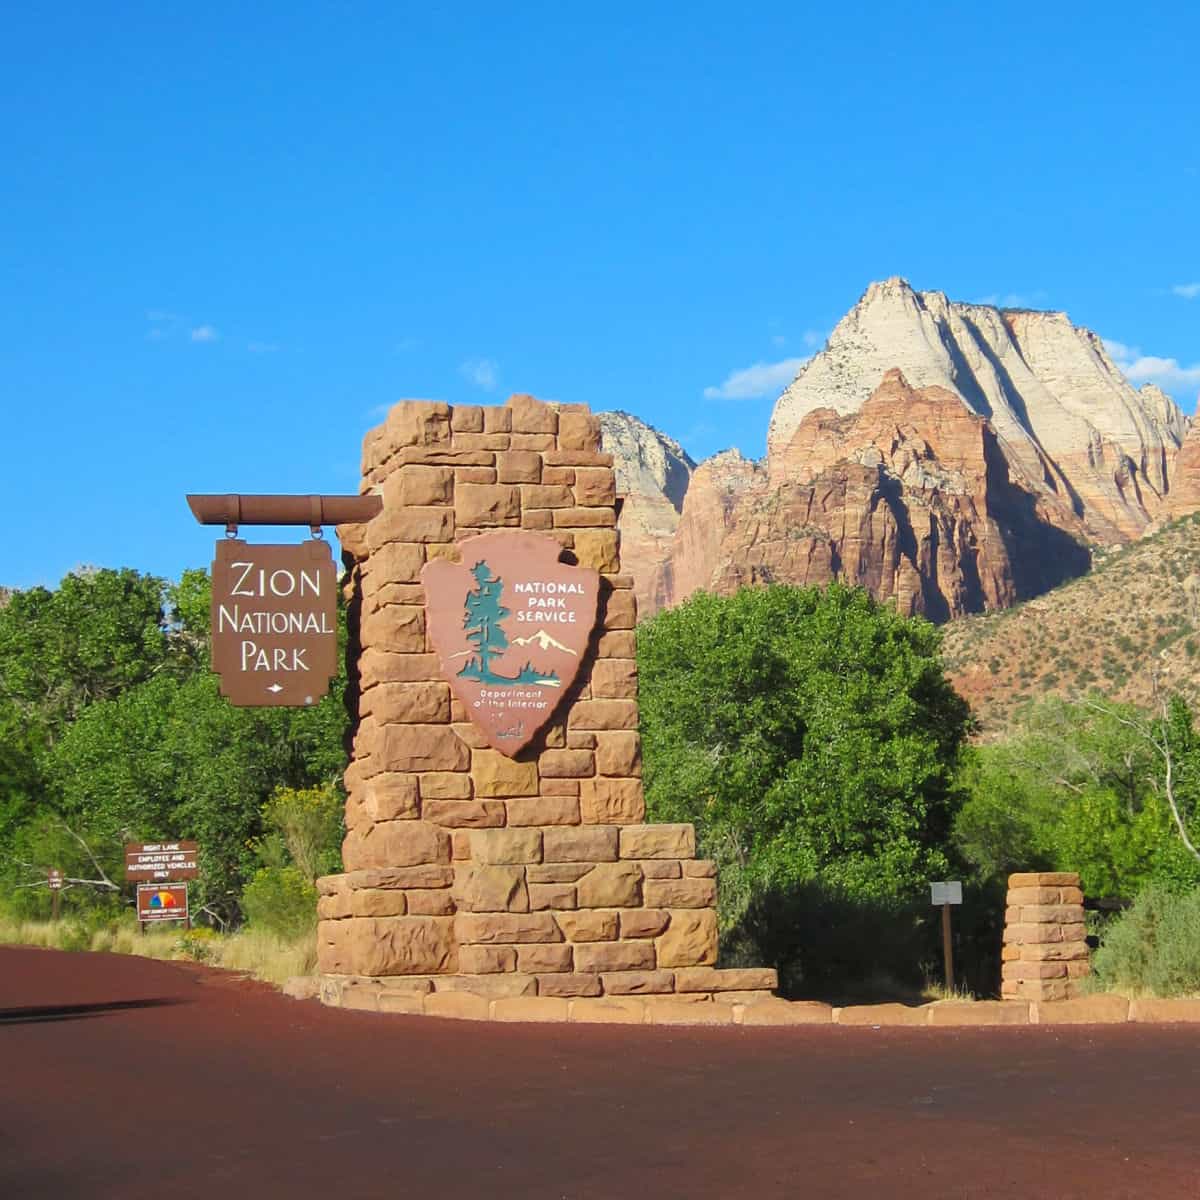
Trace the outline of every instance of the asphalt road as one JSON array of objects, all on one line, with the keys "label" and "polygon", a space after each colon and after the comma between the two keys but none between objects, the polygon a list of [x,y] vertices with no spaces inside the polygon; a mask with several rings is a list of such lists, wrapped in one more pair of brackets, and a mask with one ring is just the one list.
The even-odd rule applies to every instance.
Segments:
[{"label": "asphalt road", "polygon": [[118,957],[0,947],[0,1200],[49,1197],[129,1200],[260,1197],[389,1200],[477,1197],[493,1200],[740,1197],[999,1198],[1009,1200],[1200,1197],[1200,1030],[1190,1026],[1038,1027],[987,1030],[815,1028],[711,1029],[487,1024],[342,1012],[284,998],[265,987],[198,967]]}]

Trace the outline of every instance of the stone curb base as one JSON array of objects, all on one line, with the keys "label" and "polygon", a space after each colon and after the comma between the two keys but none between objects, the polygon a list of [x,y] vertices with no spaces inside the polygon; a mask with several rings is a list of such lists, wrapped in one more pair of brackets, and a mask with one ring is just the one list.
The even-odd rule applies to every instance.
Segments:
[{"label": "stone curb base", "polygon": [[728,994],[658,995],[568,999],[531,996],[493,998],[464,991],[423,992],[354,980],[325,977],[317,988],[285,985],[285,994],[320,999],[324,1005],[352,1010],[485,1021],[599,1023],[662,1025],[752,1026],[837,1025],[865,1027],[969,1027],[1086,1024],[1200,1022],[1200,999],[1130,999],[1113,995],[1095,995],[1060,1001],[942,1001],[915,1007],[893,1004],[834,1007],[820,1002],[788,1001],[776,998],[743,1000]]}]

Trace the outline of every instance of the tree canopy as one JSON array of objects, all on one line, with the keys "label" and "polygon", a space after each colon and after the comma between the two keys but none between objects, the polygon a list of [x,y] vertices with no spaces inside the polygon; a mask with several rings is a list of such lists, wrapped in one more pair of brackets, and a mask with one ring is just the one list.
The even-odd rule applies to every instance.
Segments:
[{"label": "tree canopy", "polygon": [[946,681],[939,658],[940,634],[925,619],[904,619],[860,590],[835,584],[824,590],[771,586],[720,597],[703,593],[641,625],[637,638],[647,806],[653,820],[694,822],[703,852],[721,864],[722,924],[728,931],[767,892],[777,895],[807,885],[870,905],[907,902],[947,871],[948,837],[957,802],[954,780],[959,750],[969,724],[968,708]]},{"label": "tree canopy", "polygon": [[1200,841],[1200,746],[1187,705],[1177,698],[1162,705],[1158,715],[1096,696],[1072,702],[1050,697],[1026,709],[1005,741],[973,748],[962,775],[966,801],[956,819],[955,836],[959,849],[981,878],[1034,869],[1077,871],[1086,896],[1130,898],[1152,883],[1188,887],[1200,883],[1200,861],[1187,848],[1170,808],[1175,801],[1182,831],[1193,845]]},{"label": "tree canopy", "polygon": [[251,846],[263,829],[263,807],[278,788],[338,786],[345,763],[344,677],[338,677],[324,701],[307,708],[236,709],[218,694],[217,679],[208,672],[209,580],[204,571],[188,571],[176,585],[132,571],[99,570],[69,575],[58,588],[15,592],[0,611],[0,870],[11,879],[63,862],[41,861],[49,855],[73,860],[83,870],[87,847],[110,877],[119,881],[123,842],[194,838],[201,843],[201,879],[194,885],[199,901],[224,919],[237,917],[240,889],[258,864]]}]

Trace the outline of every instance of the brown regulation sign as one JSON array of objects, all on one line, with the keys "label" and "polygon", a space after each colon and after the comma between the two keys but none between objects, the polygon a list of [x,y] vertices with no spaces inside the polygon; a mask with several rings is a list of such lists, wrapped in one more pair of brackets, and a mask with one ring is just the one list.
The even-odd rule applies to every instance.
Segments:
[{"label": "brown regulation sign", "polygon": [[197,878],[199,874],[198,863],[198,842],[185,840],[174,842],[140,843],[129,843],[124,845],[125,865],[125,877],[127,881],[181,881]]},{"label": "brown regulation sign", "polygon": [[220,691],[236,706],[303,706],[313,704],[327,694],[329,682],[337,670],[336,574],[329,544],[319,538],[292,545],[250,545],[238,538],[218,541],[212,571],[212,667],[221,677]]},{"label": "brown regulation sign", "polygon": [[541,534],[516,530],[479,535],[461,542],[461,564],[435,559],[422,569],[428,627],[446,679],[492,747],[511,757],[527,744],[552,715],[580,669],[598,615],[599,573],[559,562],[559,542]]}]

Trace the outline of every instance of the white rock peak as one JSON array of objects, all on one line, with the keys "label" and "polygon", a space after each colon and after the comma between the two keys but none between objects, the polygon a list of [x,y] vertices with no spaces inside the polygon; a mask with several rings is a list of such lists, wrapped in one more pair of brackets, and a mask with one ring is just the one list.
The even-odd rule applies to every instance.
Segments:
[{"label": "white rock peak", "polygon": [[1128,536],[1145,527],[1169,486],[1169,467],[1190,423],[1176,404],[1156,387],[1134,388],[1123,376],[1095,333],[1073,325],[1065,313],[1010,309],[951,301],[941,291],[917,292],[901,277],[873,283],[833,331],[825,348],[806,363],[776,403],[768,434],[768,456],[784,450],[806,414],[825,407],[844,414],[859,410],[890,368],[899,368],[914,389],[937,385],[957,394],[968,409],[989,419],[1012,467],[1032,491],[1053,493],[1094,522],[1101,537],[1109,530]]}]

